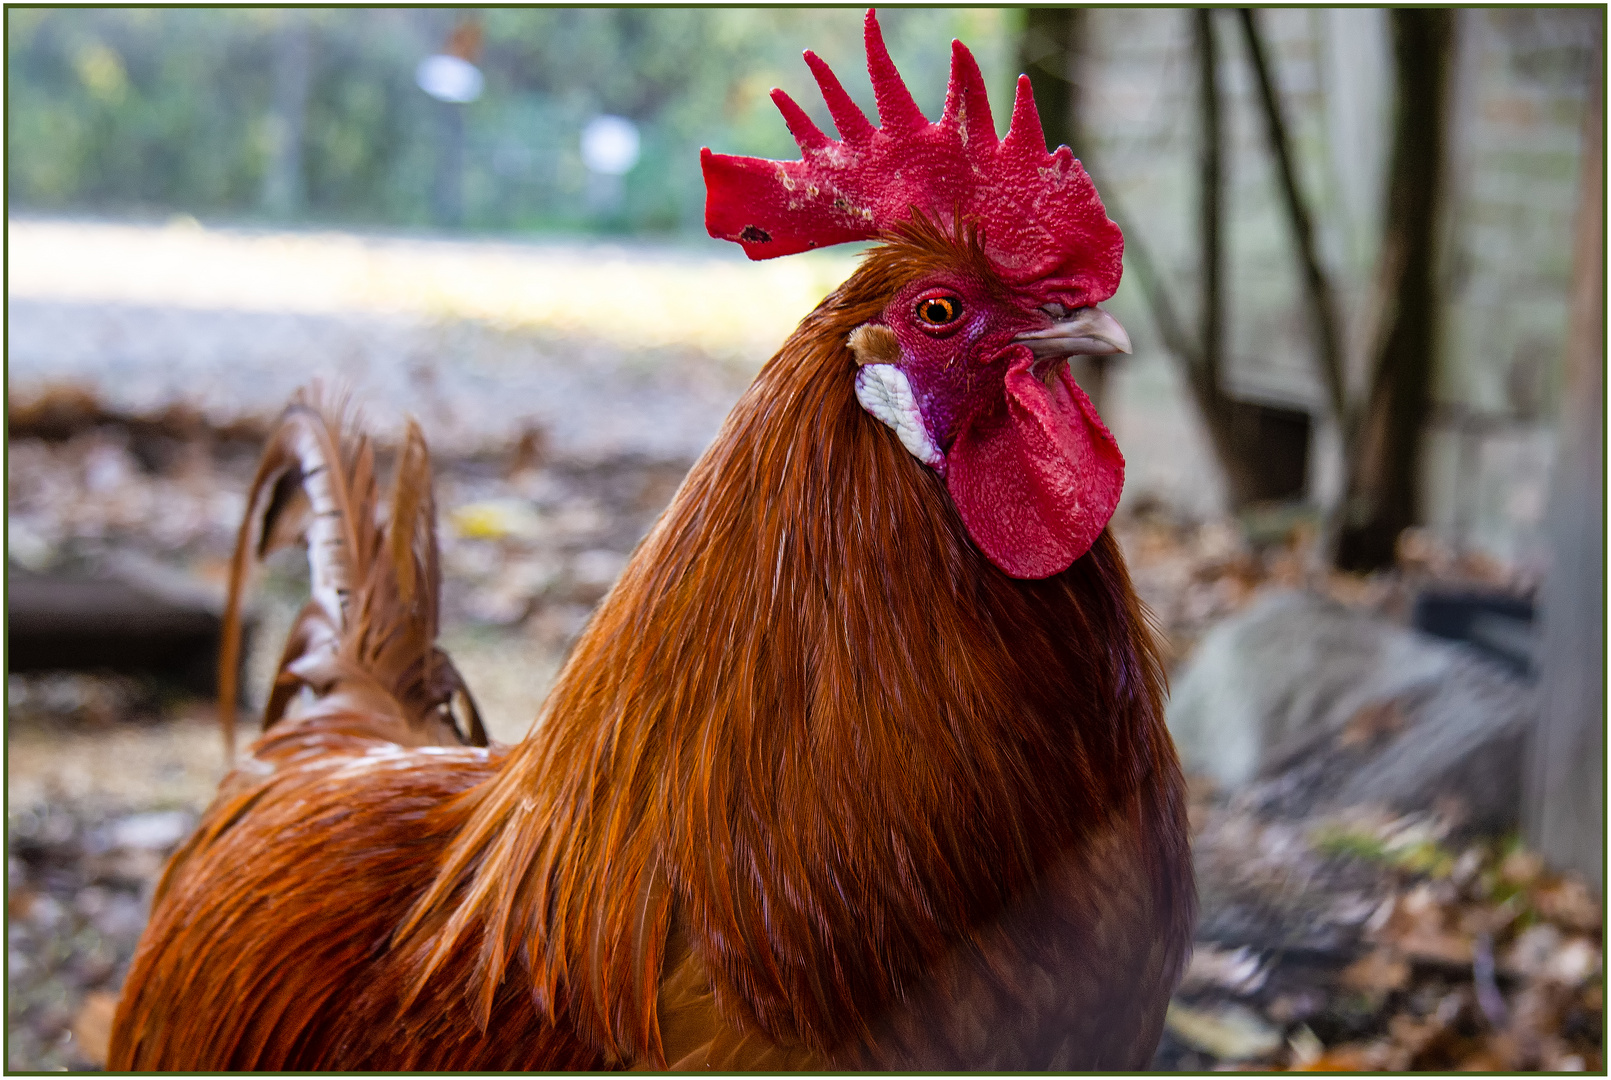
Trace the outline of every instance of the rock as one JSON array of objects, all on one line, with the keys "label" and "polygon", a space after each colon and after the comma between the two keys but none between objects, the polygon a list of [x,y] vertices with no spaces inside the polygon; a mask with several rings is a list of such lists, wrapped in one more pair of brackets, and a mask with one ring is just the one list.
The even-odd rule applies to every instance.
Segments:
[{"label": "rock", "polygon": [[1440,641],[1308,593],[1272,592],[1206,633],[1174,689],[1168,719],[1186,768],[1235,791],[1261,779],[1264,799],[1279,801],[1285,812],[1304,816],[1323,808],[1375,803],[1403,812],[1460,806],[1466,825],[1486,833],[1514,827],[1519,812],[1525,740],[1537,713],[1535,690],[1466,647]]},{"label": "rock", "polygon": [[581,585],[609,589],[626,565],[627,557],[617,552],[601,549],[589,549],[579,553],[573,560],[572,573],[576,581]]},{"label": "rock", "polygon": [[114,824],[112,834],[113,843],[119,847],[164,852],[178,844],[192,829],[195,821],[190,814],[181,810],[138,813],[121,819]]}]

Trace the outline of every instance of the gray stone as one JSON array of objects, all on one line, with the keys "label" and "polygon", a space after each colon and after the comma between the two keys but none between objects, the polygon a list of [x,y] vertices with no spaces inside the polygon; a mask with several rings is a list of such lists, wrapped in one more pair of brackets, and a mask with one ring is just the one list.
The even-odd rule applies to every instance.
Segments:
[{"label": "gray stone", "polygon": [[1286,813],[1303,815],[1327,808],[1373,803],[1404,811],[1460,807],[1466,825],[1487,832],[1513,827],[1519,810],[1525,740],[1537,713],[1535,690],[1465,647],[1435,639],[1307,593],[1276,591],[1208,632],[1175,685],[1168,718],[1186,769],[1236,791],[1259,780],[1260,798]]},{"label": "gray stone", "polygon": [[165,851],[177,845],[190,831],[195,821],[188,812],[181,810],[140,812],[121,819],[113,825],[113,842],[119,847],[158,851]]}]

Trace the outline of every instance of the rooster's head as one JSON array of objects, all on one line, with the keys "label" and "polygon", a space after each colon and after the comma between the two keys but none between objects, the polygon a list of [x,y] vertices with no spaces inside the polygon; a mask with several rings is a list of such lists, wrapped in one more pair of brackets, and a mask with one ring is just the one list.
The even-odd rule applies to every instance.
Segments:
[{"label": "rooster's head", "polygon": [[1111,435],[1068,370],[1070,355],[1129,352],[1126,332],[1097,304],[1114,294],[1121,274],[1122,235],[1106,214],[1092,182],[1066,146],[1048,154],[1027,77],[1020,77],[1009,132],[998,140],[979,68],[966,47],[954,41],[950,84],[943,116],[933,124],[923,116],[892,64],[872,11],[865,22],[868,63],[882,127],[873,127],[818,56],[805,53],[842,139],[829,139],[781,89],[772,94],[803,153],[802,161],[780,162],[703,152],[709,232],[742,245],[751,258],[767,258],[853,240],[881,239],[863,270],[886,285],[882,310],[848,335],[857,398],[868,413],[892,428],[911,455],[941,474],[971,537],[996,565],[1017,578],[1042,578],[1062,571],[1089,549],[1114,513],[1123,484],[1123,459]]}]

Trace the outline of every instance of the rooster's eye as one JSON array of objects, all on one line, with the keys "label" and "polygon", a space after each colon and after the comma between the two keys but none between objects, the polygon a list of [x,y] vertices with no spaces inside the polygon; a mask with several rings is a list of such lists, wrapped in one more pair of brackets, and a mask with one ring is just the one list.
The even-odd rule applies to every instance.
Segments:
[{"label": "rooster's eye", "polygon": [[953,322],[959,317],[961,310],[961,303],[956,297],[947,295],[938,295],[924,298],[917,304],[917,315],[925,323],[931,326],[944,326]]}]

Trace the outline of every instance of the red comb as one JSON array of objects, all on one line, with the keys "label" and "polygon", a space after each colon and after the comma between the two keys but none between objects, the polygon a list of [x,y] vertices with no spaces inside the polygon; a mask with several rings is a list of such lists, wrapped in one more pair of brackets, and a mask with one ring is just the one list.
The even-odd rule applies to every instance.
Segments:
[{"label": "red comb", "polygon": [[788,95],[776,89],[771,93],[802,153],[801,161],[779,161],[701,152],[707,195],[706,224],[712,237],[739,242],[751,259],[763,259],[875,236],[908,217],[914,206],[946,223],[958,216],[981,227],[986,252],[1011,284],[1023,284],[1051,277],[1092,304],[1113,295],[1121,275],[1122,233],[1108,218],[1093,184],[1067,146],[1048,153],[1027,76],[1020,76],[1008,135],[998,141],[983,80],[973,55],[958,41],[953,42],[950,80],[943,115],[937,123],[927,122],[891,61],[873,10],[868,11],[864,30],[868,65],[882,128],[872,126],[825,63],[811,51],[804,53],[842,139],[829,139]]}]

